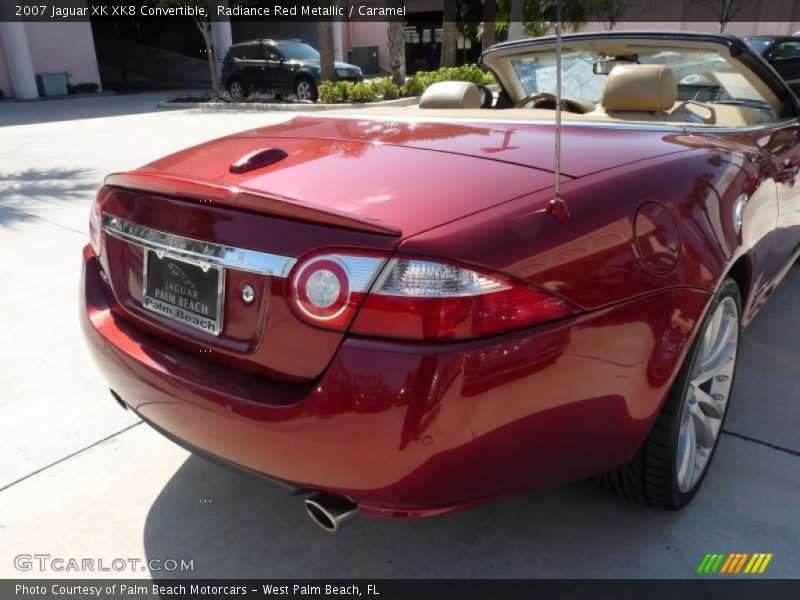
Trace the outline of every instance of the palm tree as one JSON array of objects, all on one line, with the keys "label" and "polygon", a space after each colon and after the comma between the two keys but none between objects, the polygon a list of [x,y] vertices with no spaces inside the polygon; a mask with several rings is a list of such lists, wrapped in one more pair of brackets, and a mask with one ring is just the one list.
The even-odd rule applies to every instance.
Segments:
[{"label": "palm tree", "polygon": [[[405,20],[401,17],[391,16],[388,22],[388,39],[390,68],[393,83],[397,85],[403,85],[406,77],[405,61],[406,63],[405,50]],[[388,0],[387,5],[390,8],[402,8],[405,4],[404,0]]]},{"label": "palm tree", "polygon": [[452,67],[456,65],[457,47],[457,0],[444,0],[443,23],[443,28],[441,54],[441,58],[440,63],[442,67]]},{"label": "palm tree", "polygon": [[485,50],[495,44],[496,39],[495,24],[497,12],[497,5],[496,0],[483,0],[483,20],[482,49]]},{"label": "palm tree", "polygon": [[321,79],[324,81],[331,81],[335,79],[334,49],[333,34],[333,21],[329,18],[321,18],[318,22],[318,39],[320,58]]},{"label": "palm tree", "polygon": [[[537,37],[545,35],[554,27],[556,19],[556,0],[524,0],[523,25],[523,33],[525,37]],[[574,32],[580,31],[590,19],[595,4],[588,0],[563,0],[562,26],[567,30]],[[498,4],[496,23],[497,38],[502,41],[508,39],[511,17],[511,0],[501,0]]]}]

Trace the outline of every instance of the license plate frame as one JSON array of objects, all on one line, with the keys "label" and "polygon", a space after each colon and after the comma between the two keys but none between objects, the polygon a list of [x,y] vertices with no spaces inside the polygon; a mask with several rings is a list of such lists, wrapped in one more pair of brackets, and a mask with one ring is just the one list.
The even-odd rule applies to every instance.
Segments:
[{"label": "license plate frame", "polygon": [[[169,319],[197,329],[214,336],[219,336],[222,330],[224,310],[225,270],[221,266],[175,253],[144,248],[143,261],[142,305],[145,309],[161,315]],[[163,286],[153,289],[151,277],[159,277],[151,265],[151,260],[168,261],[171,281],[162,281]],[[212,281],[203,282],[209,288],[202,292],[205,300],[214,299],[215,310],[197,311],[189,307],[204,307],[205,303],[201,302],[199,296],[198,281],[207,277],[209,273],[216,274],[216,284]],[[158,265],[158,271],[163,271],[162,265]],[[191,268],[180,268],[187,265]]]}]

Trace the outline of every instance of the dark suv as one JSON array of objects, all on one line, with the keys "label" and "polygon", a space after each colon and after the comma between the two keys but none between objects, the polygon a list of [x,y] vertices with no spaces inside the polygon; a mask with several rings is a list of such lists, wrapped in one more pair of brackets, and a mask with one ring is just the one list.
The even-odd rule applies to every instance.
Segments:
[{"label": "dark suv", "polygon": [[748,36],[743,38],[746,43],[765,58],[788,84],[794,93],[800,96],[800,37],[786,36]]},{"label": "dark suv", "polygon": [[[233,97],[237,98],[245,96],[254,88],[267,90],[279,93],[294,93],[298,99],[316,101],[318,96],[317,89],[321,79],[320,75],[319,52],[309,45],[298,40],[253,40],[232,45],[225,57],[222,74],[223,83]],[[337,80],[362,81],[363,75],[359,67],[347,63],[335,62]]]}]

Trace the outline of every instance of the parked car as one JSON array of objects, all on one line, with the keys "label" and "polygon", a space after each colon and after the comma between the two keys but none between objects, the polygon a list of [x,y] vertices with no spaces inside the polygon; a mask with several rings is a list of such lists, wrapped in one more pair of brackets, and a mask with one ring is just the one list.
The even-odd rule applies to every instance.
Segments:
[{"label": "parked car", "polygon": [[[564,78],[560,161],[554,152],[556,43],[552,37],[499,44],[483,53],[483,65],[497,76],[503,102],[484,109],[474,83],[442,81],[425,90],[418,107],[363,108],[355,115],[312,115],[211,141],[105,180],[91,211],[90,242],[83,251],[81,325],[116,401],[177,443],[218,462],[291,485],[303,493],[310,517],[331,532],[356,513],[374,517],[411,518],[441,514],[521,492],[592,476],[620,494],[660,509],[680,509],[696,495],[712,461],[730,403],[742,328],[752,320],[795,261],[800,247],[800,103],[770,67],[738,38],[706,34],[605,32],[565,36],[563,45],[570,76]],[[711,100],[698,101],[690,83],[679,84],[671,65],[686,63],[714,76],[698,84]],[[648,59],[665,48],[683,55],[664,64]]]},{"label": "parked car", "polygon": [[795,94],[800,93],[800,38],[791,36],[749,36],[744,38],[745,42],[768,61],[787,82]]},{"label": "parked car", "polygon": [[[319,52],[311,46],[298,40],[271,40],[263,39],[238,43],[231,46],[224,60],[222,78],[225,87],[234,98],[244,97],[253,89],[263,89],[284,94],[294,93],[300,100],[316,101],[318,97],[317,89],[321,79]],[[363,81],[363,75],[360,67],[342,62],[335,62],[336,80],[353,81]]]}]

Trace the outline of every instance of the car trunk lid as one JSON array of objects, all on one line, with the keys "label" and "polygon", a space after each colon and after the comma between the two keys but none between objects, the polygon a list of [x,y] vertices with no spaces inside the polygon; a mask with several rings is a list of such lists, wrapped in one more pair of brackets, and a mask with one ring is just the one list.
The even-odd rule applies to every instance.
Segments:
[{"label": "car trunk lid", "polygon": [[[549,171],[448,152],[422,148],[405,147],[364,140],[348,140],[313,137],[245,137],[225,138],[201,145],[155,162],[136,172],[137,177],[153,176],[195,182],[222,190],[238,190],[240,196],[218,194],[216,200],[228,206],[265,214],[282,214],[287,217],[335,225],[334,214],[340,219],[338,226],[364,226],[369,222],[389,234],[411,235],[487,208],[501,202],[553,185],[553,175]],[[248,154],[270,148],[286,152],[286,158],[261,168],[232,174],[230,166]]]},{"label": "car trunk lid", "polygon": [[[551,124],[498,118],[494,120],[491,110],[471,111],[486,114],[485,120],[473,117],[458,120],[432,117],[436,110],[418,111],[412,108],[402,108],[404,116],[375,114],[372,109],[363,109],[364,116],[337,115],[298,117],[288,122],[235,134],[236,138],[335,140],[339,142],[364,142],[375,145],[411,148],[485,159],[496,165],[500,163],[512,164],[553,173],[555,169],[555,126]],[[679,133],[651,128],[617,126],[606,127],[572,123],[562,128],[561,173],[568,178],[577,178],[649,158],[686,150]]]},{"label": "car trunk lid", "polygon": [[[552,185],[551,172],[450,153],[356,141],[256,137],[219,139],[165,158],[135,171],[110,176],[101,194],[106,225],[102,258],[121,316],[156,335],[213,360],[285,380],[304,381],[318,377],[331,361],[345,333],[313,327],[297,317],[290,306],[288,268],[263,273],[251,268],[253,252],[278,257],[273,264],[287,264],[322,249],[364,250],[387,257],[403,238]],[[204,321],[219,324],[214,332],[173,314],[174,302],[190,309],[197,300],[213,313],[215,292],[219,294],[219,320]],[[287,156],[262,168],[232,174],[229,166],[264,147],[283,149]],[[208,289],[197,298],[180,296],[191,286],[187,281]],[[251,286],[255,299],[245,302],[244,286]],[[234,262],[221,264],[215,259],[223,255]],[[160,273],[158,282],[148,280],[148,267],[151,275]],[[213,273],[218,267],[222,284]],[[194,281],[210,278],[208,285]]]}]

